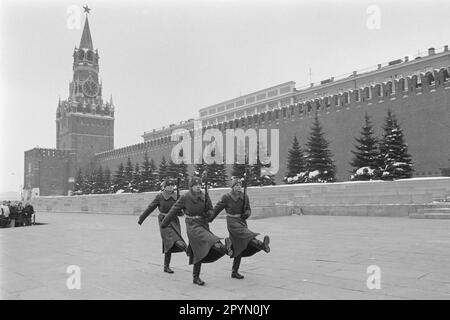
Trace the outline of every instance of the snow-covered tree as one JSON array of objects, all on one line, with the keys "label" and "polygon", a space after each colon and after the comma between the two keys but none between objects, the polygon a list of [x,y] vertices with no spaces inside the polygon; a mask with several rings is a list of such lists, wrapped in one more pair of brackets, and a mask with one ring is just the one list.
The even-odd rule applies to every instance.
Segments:
[{"label": "snow-covered tree", "polygon": [[100,194],[104,193],[105,184],[104,181],[104,175],[102,166],[99,166],[97,170],[95,170],[94,175],[94,180],[92,192],[94,194]]},{"label": "snow-covered tree", "polygon": [[174,163],[172,160],[173,159],[170,159],[167,166],[166,175],[169,178],[175,179],[178,177],[179,169],[179,165]]},{"label": "snow-covered tree", "polygon": [[385,117],[384,132],[383,137],[380,145],[380,149],[383,161],[382,174],[382,180],[392,180],[412,177],[413,171],[414,171],[411,156],[408,152],[408,147],[404,140],[404,135],[402,130],[399,125],[395,116],[389,109],[386,119]]},{"label": "snow-covered tree", "polygon": [[219,164],[214,161],[213,164],[207,165],[208,170],[208,174],[209,186],[212,188],[218,188],[225,187],[229,184],[227,182],[228,176],[227,178],[226,168],[224,163],[220,164]]},{"label": "snow-covered tree", "polygon": [[323,183],[335,181],[335,166],[333,162],[331,151],[329,149],[329,142],[325,139],[324,134],[316,112],[310,135],[310,136],[306,145],[306,165],[305,167],[307,176],[306,178],[306,182],[319,182]]},{"label": "snow-covered tree", "polygon": [[92,194],[95,189],[96,173],[94,169],[93,171],[86,173],[83,180],[84,180],[83,186],[82,189],[82,194],[88,195],[86,194]]},{"label": "snow-covered tree", "polygon": [[158,173],[158,181],[157,186],[158,190],[160,189],[160,185],[168,176],[168,164],[165,157],[163,155],[159,166]]},{"label": "snow-covered tree", "polygon": [[238,177],[242,178],[243,177],[245,172],[246,164],[242,164],[235,162],[232,166],[232,171],[231,176],[234,177]]},{"label": "snow-covered tree", "polygon": [[104,189],[102,193],[107,194],[112,192],[111,187],[111,172],[109,168],[110,167],[106,167],[103,173],[104,179]]},{"label": "snow-covered tree", "polygon": [[194,168],[193,175],[194,176],[202,177],[204,172],[206,169],[206,164],[202,158],[202,163],[199,163],[195,164]]},{"label": "snow-covered tree", "polygon": [[135,193],[140,192],[139,187],[141,184],[141,172],[140,167],[138,163],[136,163],[135,166],[133,173],[131,185],[131,192]]},{"label": "snow-covered tree", "polygon": [[301,183],[305,181],[304,177],[305,173],[305,157],[298,141],[295,135],[294,138],[291,149],[289,150],[287,160],[287,171],[286,175],[283,180],[289,184]]},{"label": "snow-covered tree", "polygon": [[365,123],[360,133],[360,137],[355,138],[357,144],[355,144],[356,151],[350,151],[355,155],[350,164],[353,168],[351,171],[352,175],[350,180],[368,180],[377,179],[380,175],[379,166],[380,168],[380,153],[378,147],[378,139],[374,135],[373,126],[367,113],[365,113]]},{"label": "snow-covered tree", "polygon": [[144,160],[141,167],[141,179],[140,183],[138,187],[139,192],[146,192],[158,190],[156,189],[157,177],[157,171],[153,159],[149,160],[148,155],[149,154],[145,153],[144,158]]},{"label": "snow-covered tree", "polygon": [[125,185],[124,192],[129,193],[133,192],[133,185],[132,187],[133,179],[133,165],[131,161],[130,157],[128,157],[127,160],[124,173]]},{"label": "snow-covered tree", "polygon": [[113,193],[121,192],[120,191],[120,190],[124,191],[126,187],[125,173],[125,169],[123,163],[120,163],[114,176],[112,188]]},{"label": "snow-covered tree", "polygon": [[81,168],[79,169],[76,177],[73,189],[73,195],[79,195],[83,194],[82,191],[83,189],[84,179]]},{"label": "snow-covered tree", "polygon": [[274,177],[273,173],[269,171],[270,163],[265,163],[263,164],[260,158],[260,144],[258,141],[257,145],[256,156],[256,162],[250,166],[249,170],[247,170],[247,176],[246,180],[248,186],[260,186],[275,185]]},{"label": "snow-covered tree", "polygon": [[185,190],[189,189],[189,181],[188,168],[186,164],[186,163],[183,162],[177,165],[178,174],[180,178],[180,190]]}]

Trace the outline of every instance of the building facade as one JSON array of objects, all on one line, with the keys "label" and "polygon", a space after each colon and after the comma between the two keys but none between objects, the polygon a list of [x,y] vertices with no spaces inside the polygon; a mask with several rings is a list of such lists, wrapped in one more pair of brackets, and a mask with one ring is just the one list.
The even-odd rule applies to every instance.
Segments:
[{"label": "building facade", "polygon": [[[114,150],[114,105],[112,101],[104,101],[102,97],[102,85],[99,81],[99,58],[97,50],[94,51],[87,17],[80,44],[73,52],[73,78],[69,85],[69,98],[58,102],[56,117],[56,149],[33,149],[25,152],[25,165],[24,184],[29,194],[36,193],[43,195],[68,194],[72,188],[75,175],[80,168],[84,173],[101,166],[115,172],[120,163],[125,163],[129,157],[133,163],[142,163],[146,153],[158,165],[163,157],[170,159],[172,150],[180,141],[171,136],[176,129],[185,129],[194,137],[194,123],[201,124],[201,133],[213,127],[223,133],[223,145],[227,144],[226,129],[254,129],[279,130],[279,169],[275,176],[275,182],[282,183],[286,170],[286,162],[288,151],[295,135],[303,148],[309,136],[314,115],[317,111],[337,167],[337,179],[343,181],[348,180],[350,175],[350,163],[355,141],[364,123],[364,117],[366,113],[371,117],[377,137],[382,135],[382,126],[388,110],[395,114],[404,133],[414,165],[415,176],[440,176],[442,168],[449,168],[450,148],[450,52],[447,46],[436,50],[432,48],[422,55],[394,60],[362,72],[354,71],[344,76],[334,77],[303,87],[297,87],[294,81],[287,82],[199,109],[199,117],[145,132],[142,136],[143,142]],[[52,167],[61,177],[54,181],[46,177],[52,174]],[[202,148],[210,142],[203,141]],[[188,171],[194,171],[191,164]]]},{"label": "building facade", "polygon": [[84,26],[79,46],[74,48],[73,57],[73,75],[69,85],[69,94],[67,99],[58,101],[56,112],[56,149],[35,148],[25,152],[24,193],[28,197],[38,195],[67,195],[73,187],[74,179],[79,168],[84,172],[90,171],[95,168],[95,154],[114,148],[114,105],[111,96],[109,101],[104,101],[102,95],[102,84],[99,79],[99,53],[94,48],[87,15]]},{"label": "building facade", "polygon": [[[349,180],[351,167],[349,163],[354,149],[355,140],[364,124],[364,116],[366,112],[372,119],[376,135],[381,138],[383,122],[389,109],[395,114],[404,133],[414,164],[414,177],[440,176],[442,169],[449,167],[450,149],[450,52],[446,46],[437,50],[431,48],[423,55],[413,59],[406,57],[378,65],[372,70],[361,73],[355,71],[339,78],[332,78],[301,88],[296,88],[293,81],[284,83],[200,109],[197,120],[202,122],[203,129],[216,128],[223,133],[223,145],[226,145],[225,129],[279,129],[279,140],[280,167],[275,177],[277,183],[282,183],[286,170],[286,158],[295,135],[303,148],[309,136],[314,113],[317,112],[330,146],[337,169],[337,178],[342,181]],[[96,159],[99,165],[108,166],[113,172],[121,162],[126,163],[128,156],[133,163],[142,163],[145,152],[158,164],[163,156],[168,160],[174,147],[179,141],[172,141],[171,133],[176,129],[187,128],[194,137],[194,118],[190,120],[143,133],[144,142],[118,149],[97,154]]]}]

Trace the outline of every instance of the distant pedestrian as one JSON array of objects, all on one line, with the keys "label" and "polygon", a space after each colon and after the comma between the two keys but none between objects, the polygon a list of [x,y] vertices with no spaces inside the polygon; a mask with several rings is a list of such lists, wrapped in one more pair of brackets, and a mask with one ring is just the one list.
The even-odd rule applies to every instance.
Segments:
[{"label": "distant pedestrian", "polygon": [[8,201],[9,212],[10,212],[9,216],[10,220],[10,224],[9,227],[15,227],[16,225],[16,221],[18,218],[18,212],[17,207],[15,204],[11,204],[11,203],[12,202]]},{"label": "distant pedestrian", "polygon": [[3,228],[8,227],[10,223],[10,219],[9,217],[10,213],[9,208],[7,205],[6,201],[2,201],[4,202],[0,205],[0,227]]},{"label": "distant pedestrian", "polygon": [[20,226],[18,227],[24,226],[25,222],[24,219],[24,217],[25,219],[23,210],[24,208],[22,204],[22,202],[18,202],[17,207],[17,217],[16,226]]},{"label": "distant pedestrian", "polygon": [[32,217],[35,212],[33,206],[28,202],[27,202],[23,210],[24,216],[25,225],[28,226],[30,226],[32,223]]}]

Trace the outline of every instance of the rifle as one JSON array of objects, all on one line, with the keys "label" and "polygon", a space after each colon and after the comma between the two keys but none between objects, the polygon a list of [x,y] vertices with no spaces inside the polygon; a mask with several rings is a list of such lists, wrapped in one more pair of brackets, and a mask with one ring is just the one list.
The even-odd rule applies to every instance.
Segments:
[{"label": "rifle", "polygon": [[207,208],[207,201],[209,196],[208,191],[208,179],[207,168],[205,165],[205,170],[202,175],[204,177],[205,185],[205,205],[204,212],[206,213],[208,211]]},{"label": "rifle", "polygon": [[245,214],[246,202],[247,183],[247,165],[248,159],[246,155],[244,165],[244,178],[243,182],[244,190],[244,194],[243,205],[242,214]]},{"label": "rifle", "polygon": [[[181,177],[183,177],[183,174],[181,173],[180,172],[177,176],[177,201],[180,197],[180,187]],[[182,208],[182,214],[184,214],[184,210]]]},{"label": "rifle", "polygon": [[179,195],[180,193],[179,188],[180,190],[180,185],[181,177],[183,176],[182,173],[179,173],[177,177],[177,200],[179,199]]}]

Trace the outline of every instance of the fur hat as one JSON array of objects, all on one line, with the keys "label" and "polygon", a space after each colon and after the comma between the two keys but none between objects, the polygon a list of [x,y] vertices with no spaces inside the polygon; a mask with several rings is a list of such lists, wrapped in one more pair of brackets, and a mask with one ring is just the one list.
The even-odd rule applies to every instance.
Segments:
[{"label": "fur hat", "polygon": [[176,184],[174,179],[170,178],[166,178],[161,184],[162,189],[163,189],[167,186],[175,186]]},{"label": "fur hat", "polygon": [[232,177],[230,184],[231,182],[231,188],[232,188],[237,184],[241,184],[242,186],[242,179],[241,179],[237,177]]},{"label": "fur hat", "polygon": [[197,176],[193,176],[193,178],[192,176],[189,182],[189,187],[191,187],[197,184],[200,184],[201,186],[202,180],[201,178]]}]

